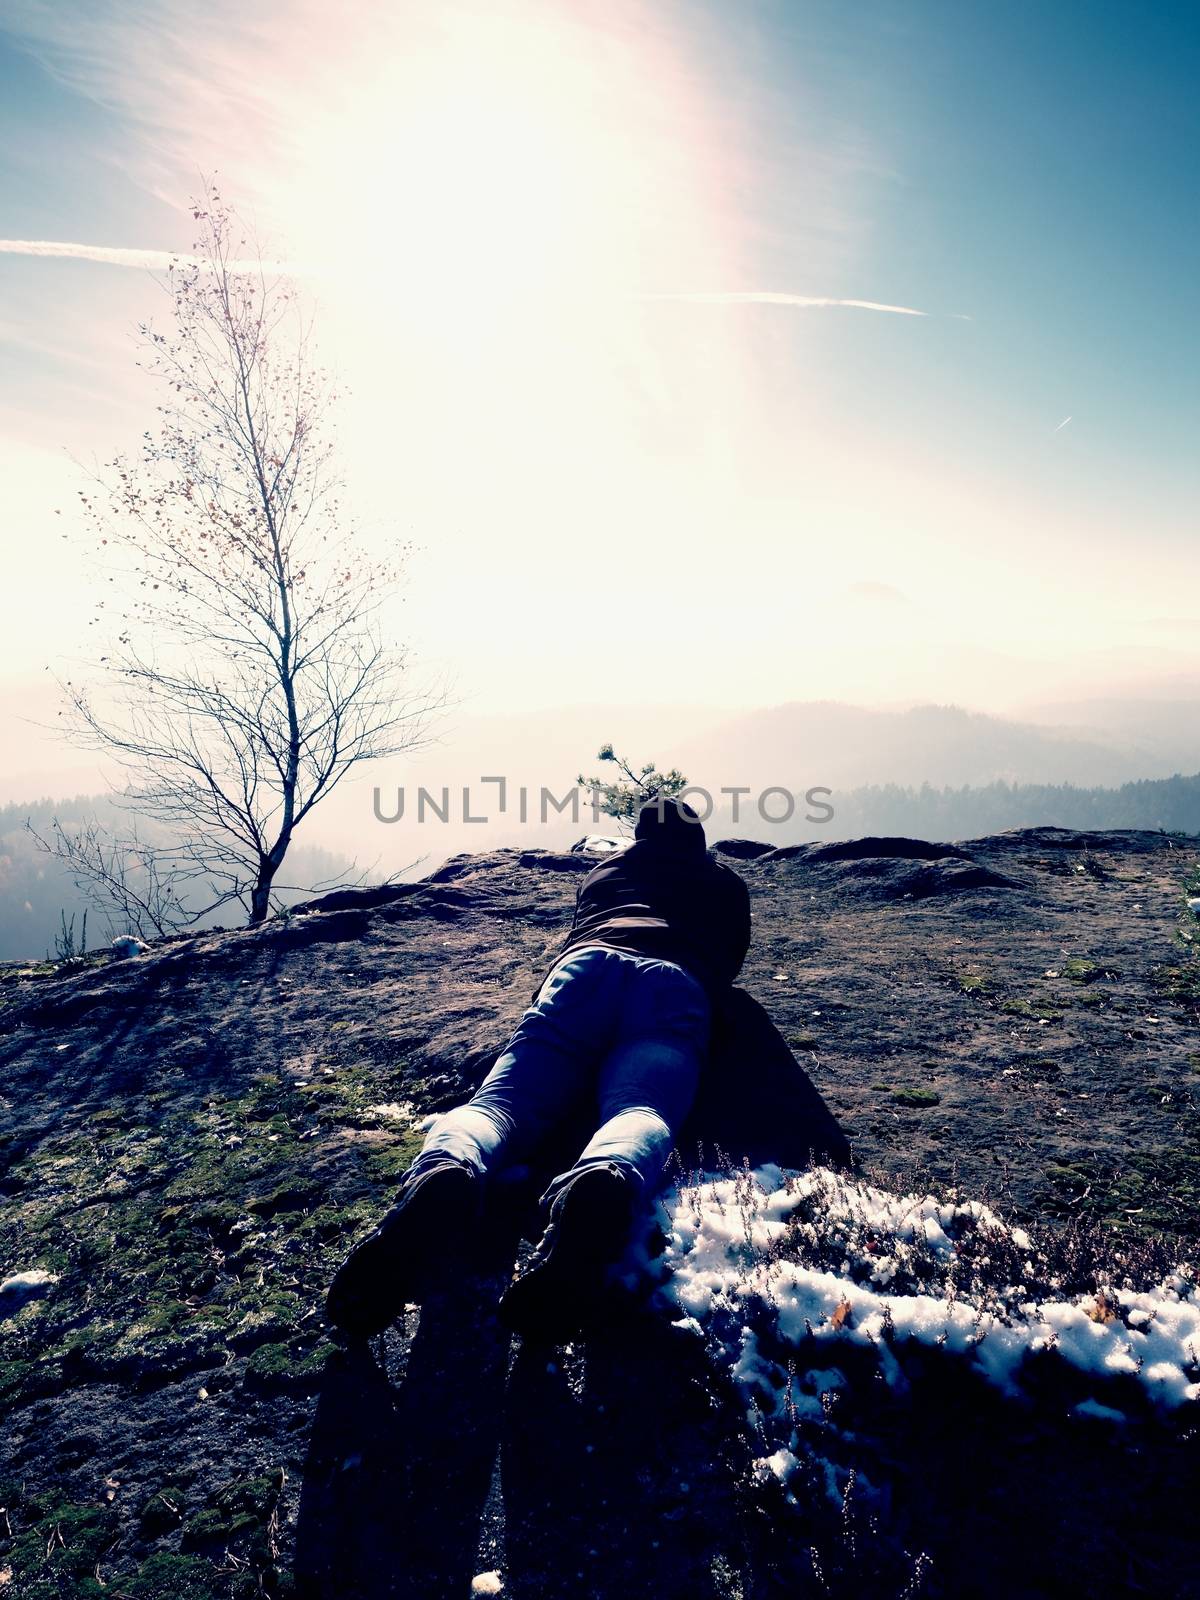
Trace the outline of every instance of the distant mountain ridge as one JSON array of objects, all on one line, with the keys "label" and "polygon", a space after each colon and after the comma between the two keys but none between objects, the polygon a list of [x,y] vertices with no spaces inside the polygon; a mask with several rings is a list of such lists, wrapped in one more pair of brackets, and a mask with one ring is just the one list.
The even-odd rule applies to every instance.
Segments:
[{"label": "distant mountain ridge", "polygon": [[[944,840],[1043,824],[1082,828],[1130,827],[1200,831],[1200,776],[1200,747],[1193,738],[1200,701],[1089,701],[1039,708],[1031,715],[1080,721],[1074,726],[1007,718],[944,704],[875,709],[834,701],[791,702],[739,714],[679,706],[591,705],[550,709],[530,718],[466,716],[426,751],[394,769],[389,763],[340,792],[312,820],[307,840],[290,857],[291,881],[309,886],[344,871],[353,857],[379,876],[427,871],[455,853],[512,845],[563,848],[591,823],[551,812],[538,823],[536,797],[543,784],[558,798],[569,792],[577,772],[594,773],[596,747],[609,738],[624,756],[678,766],[714,799],[709,838],[743,834],[775,845],[869,833],[903,833]],[[0,806],[0,959],[28,959],[52,951],[62,912],[81,920],[84,900],[63,868],[39,853],[22,825],[32,813],[44,832],[55,812],[69,819],[105,810],[111,801],[86,797]],[[756,798],[771,787],[799,795],[814,787],[830,789],[833,819],[808,825],[802,803],[786,824],[767,823],[756,814]],[[420,785],[451,797],[453,815],[446,826],[413,823]],[[371,786],[379,784],[382,816],[393,815],[399,787],[409,796],[406,821],[385,827],[373,812]],[[496,785],[480,783],[483,774],[506,774],[513,803],[498,815]],[[525,783],[534,799],[530,825],[517,823],[515,795]],[[737,818],[719,790],[730,785],[753,791]],[[464,824],[457,803],[469,786],[473,813],[490,815],[486,826]],[[95,911],[89,919],[89,940],[108,937]],[[220,920],[237,922],[236,909]]]},{"label": "distant mountain ridge", "polygon": [[1079,731],[1018,721],[949,705],[922,705],[904,710],[871,709],[838,702],[793,702],[731,718],[702,737],[686,740],[672,759],[698,781],[700,772],[723,773],[722,783],[783,784],[802,790],[816,783],[842,789],[874,784],[957,786],[1009,782],[1112,786],[1138,779],[1168,777],[1181,768],[1162,747],[1079,735]]}]

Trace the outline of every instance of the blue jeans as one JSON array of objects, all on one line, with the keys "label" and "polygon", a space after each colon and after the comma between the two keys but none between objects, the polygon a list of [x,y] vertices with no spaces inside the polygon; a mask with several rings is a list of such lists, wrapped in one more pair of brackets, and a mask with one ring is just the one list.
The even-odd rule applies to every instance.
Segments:
[{"label": "blue jeans", "polygon": [[693,1100],[709,1034],[710,1005],[702,984],[674,963],[598,948],[585,948],[567,955],[554,967],[502,1053],[471,1101],[442,1114],[429,1129],[413,1173],[450,1158],[468,1163],[480,1176],[536,1156],[540,1145],[590,1108],[598,1126],[572,1168],[555,1179],[541,1199],[547,1204],[571,1177],[592,1165],[611,1164],[621,1168],[644,1194],[652,1193]]}]

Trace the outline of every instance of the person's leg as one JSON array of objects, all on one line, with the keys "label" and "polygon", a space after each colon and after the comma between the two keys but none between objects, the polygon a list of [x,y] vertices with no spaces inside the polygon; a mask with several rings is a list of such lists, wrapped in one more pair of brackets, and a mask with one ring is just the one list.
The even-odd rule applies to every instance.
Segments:
[{"label": "person's leg", "polygon": [[612,958],[594,950],[565,961],[552,972],[506,1048],[472,1101],[441,1116],[429,1131],[420,1155],[405,1175],[397,1202],[371,1233],[354,1248],[335,1274],[326,1297],[327,1318],[348,1332],[365,1337],[386,1327],[409,1299],[418,1300],[452,1262],[456,1248],[468,1243],[479,1212],[480,1184],[502,1159],[531,1149],[591,1086],[598,1058],[612,1034],[618,1009]]},{"label": "person's leg", "polygon": [[519,1161],[535,1150],[591,1091],[596,1067],[614,1034],[619,1010],[619,959],[601,950],[584,950],[555,967],[500,1056],[471,1100],[442,1114],[431,1126],[411,1172],[415,1175],[450,1161],[467,1165],[481,1179],[502,1163]]},{"label": "person's leg", "polygon": [[627,1242],[637,1206],[656,1186],[677,1131],[693,1100],[709,1028],[709,1004],[702,986],[674,965],[624,956],[618,1039],[599,1067],[598,1098],[601,1124],[573,1166],[553,1181],[541,1200],[547,1211],[546,1228],[532,1255],[519,1267],[499,1306],[502,1319],[524,1337],[557,1340],[600,1323],[607,1313],[606,1271]]},{"label": "person's leg", "polygon": [[554,1180],[546,1194],[549,1201],[579,1173],[593,1166],[614,1166],[631,1179],[641,1195],[655,1190],[676,1136],[692,1104],[709,1035],[711,1006],[700,982],[673,964],[635,958],[636,966],[626,975],[617,1040],[600,1064],[597,1087],[599,1126],[571,1169]]}]

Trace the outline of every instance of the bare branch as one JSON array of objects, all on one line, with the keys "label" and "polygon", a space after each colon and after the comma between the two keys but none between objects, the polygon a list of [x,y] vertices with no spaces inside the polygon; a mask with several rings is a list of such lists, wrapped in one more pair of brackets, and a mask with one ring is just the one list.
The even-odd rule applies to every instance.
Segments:
[{"label": "bare branch", "polygon": [[[124,803],[169,831],[171,872],[182,867],[184,884],[219,878],[224,898],[246,900],[251,923],[267,915],[277,874],[300,824],[356,764],[417,748],[424,740],[434,695],[410,690],[406,656],[383,641],[376,627],[382,604],[399,580],[404,552],[387,562],[368,557],[343,519],[331,440],[321,432],[335,390],[309,359],[307,334],[291,284],[233,266],[247,254],[237,220],[210,184],[193,210],[200,231],[195,260],[172,267],[166,284],[174,317],[169,333],[143,327],[147,368],[166,390],[156,430],[145,434],[138,460],[120,458],[79,497],[105,561],[105,596],[97,605],[113,628],[102,689],[66,686],[74,736],[113,757],[128,774]],[[164,909],[141,843],[130,888],[107,842],[64,836],[55,843],[91,882],[105,884],[123,918],[172,919],[183,912]]]}]

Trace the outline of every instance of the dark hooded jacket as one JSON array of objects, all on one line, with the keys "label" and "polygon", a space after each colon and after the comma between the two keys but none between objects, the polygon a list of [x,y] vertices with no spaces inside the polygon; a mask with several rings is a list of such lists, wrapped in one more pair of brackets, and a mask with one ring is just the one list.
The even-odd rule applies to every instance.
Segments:
[{"label": "dark hooded jacket", "polygon": [[678,964],[700,980],[714,999],[727,989],[740,970],[750,942],[750,912],[747,886],[737,873],[708,856],[703,828],[695,813],[681,801],[667,799],[647,803],[639,813],[633,845],[589,873],[581,885],[571,930],[558,957],[583,946],[599,946]]},{"label": "dark hooded jacket", "polygon": [[[599,946],[676,962],[704,982],[713,1004],[712,1034],[695,1101],[676,1142],[685,1166],[749,1162],[801,1167],[813,1160],[848,1166],[852,1155],[845,1135],[763,1006],[733,982],[742,965],[750,940],[749,894],[741,876],[707,855],[702,826],[679,813],[689,809],[673,801],[642,809],[634,842],[626,851],[597,867],[582,881],[571,931],[556,960],[572,948]],[[573,1161],[594,1130],[594,1107],[589,1106],[554,1136],[539,1162],[538,1189]]]}]

